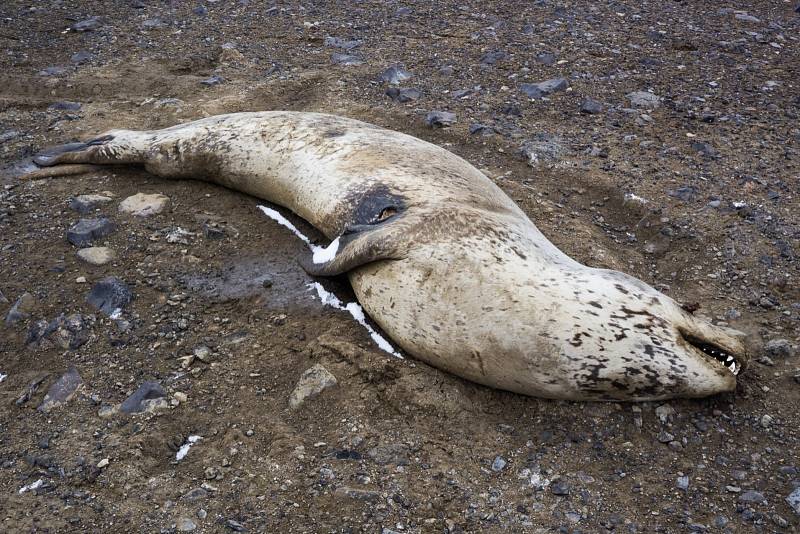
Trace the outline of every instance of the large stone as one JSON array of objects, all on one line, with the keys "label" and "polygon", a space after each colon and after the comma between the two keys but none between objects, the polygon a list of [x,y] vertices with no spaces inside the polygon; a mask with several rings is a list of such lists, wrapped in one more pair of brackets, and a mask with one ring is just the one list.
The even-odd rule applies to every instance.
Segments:
[{"label": "large stone", "polygon": [[78,372],[74,367],[70,367],[67,372],[52,384],[44,398],[38,409],[43,412],[47,413],[72,399],[75,395],[83,382],[81,377]]},{"label": "large stone", "polygon": [[336,377],[321,365],[317,364],[304,372],[290,396],[289,404],[292,409],[297,409],[308,399],[316,396],[326,389],[335,386],[337,383]]},{"label": "large stone", "polygon": [[391,85],[397,85],[411,78],[413,74],[399,66],[391,66],[379,75],[378,82],[387,83]]},{"label": "large stone", "polygon": [[127,414],[138,413],[148,411],[148,401],[166,398],[166,392],[158,382],[152,381],[146,381],[132,394],[127,398],[123,402],[120,407],[120,411]]},{"label": "large stone", "polygon": [[86,214],[96,209],[100,205],[111,201],[112,199],[108,196],[96,194],[86,194],[84,195],[79,195],[70,199],[69,207],[74,210],[82,214]]},{"label": "large stone", "polygon": [[107,316],[113,317],[120,313],[133,299],[133,294],[125,283],[116,277],[107,277],[94,285],[86,299],[88,303],[98,309]]},{"label": "large stone", "polygon": [[169,202],[169,198],[162,194],[150,194],[138,193],[127,198],[120,203],[119,207],[119,211],[141,217],[145,217],[159,213],[165,209]]},{"label": "large stone", "polygon": [[564,78],[556,78],[533,84],[525,83],[519,85],[520,90],[532,99],[537,99],[550,94],[566,90],[569,86],[569,82]]},{"label": "large stone", "polygon": [[800,516],[800,487],[797,488],[784,499],[787,503],[798,516]]},{"label": "large stone", "polygon": [[431,111],[426,115],[425,120],[426,124],[431,127],[447,127],[455,123],[457,119],[454,113],[443,111]]},{"label": "large stone", "polygon": [[71,227],[67,232],[67,238],[69,242],[78,247],[88,247],[96,240],[100,239],[109,235],[114,232],[115,227],[112,221],[106,218],[102,217],[98,218],[82,219]]},{"label": "large stone", "polygon": [[33,310],[35,303],[34,297],[30,293],[26,292],[19,297],[15,303],[9,310],[5,318],[5,323],[7,326],[11,326],[27,318]]},{"label": "large stone", "polygon": [[661,101],[660,97],[652,93],[643,91],[638,91],[627,94],[627,96],[630,101],[632,106],[640,108],[653,109],[659,107]]},{"label": "large stone", "polygon": [[115,258],[115,254],[112,249],[105,247],[90,247],[81,249],[77,252],[77,256],[82,260],[90,264],[99,266],[110,262]]}]

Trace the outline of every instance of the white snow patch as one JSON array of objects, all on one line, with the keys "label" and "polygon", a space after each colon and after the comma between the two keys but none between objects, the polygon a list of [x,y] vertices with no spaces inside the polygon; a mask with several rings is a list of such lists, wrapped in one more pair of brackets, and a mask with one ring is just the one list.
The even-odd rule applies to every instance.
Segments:
[{"label": "white snow patch", "polygon": [[0,373],[0,383],[1,383],[6,379],[8,375],[6,374]]},{"label": "white snow patch", "polygon": [[326,263],[334,259],[339,247],[340,238],[338,237],[333,240],[327,248],[318,247],[313,245],[311,247],[313,254],[312,260],[314,264]]},{"label": "white snow patch", "polygon": [[382,335],[377,332],[367,323],[365,314],[362,307],[357,302],[352,302],[345,304],[333,294],[329,292],[317,282],[308,285],[315,289],[322,303],[340,310],[346,311],[360,324],[367,330],[373,340],[380,349],[396,357],[403,359],[403,357]]},{"label": "white snow patch", "polygon": [[122,314],[122,309],[120,308],[115,308],[113,312],[109,317],[111,319],[115,320],[120,318]]},{"label": "white snow patch", "polygon": [[638,202],[642,204],[644,204],[648,203],[648,200],[633,193],[625,193],[624,198],[627,201],[631,201]]},{"label": "white snow patch", "polygon": [[186,443],[184,443],[176,453],[176,460],[181,461],[188,453],[191,447],[198,441],[202,439],[202,437],[197,435],[192,435],[187,438]]},{"label": "white snow patch", "polygon": [[[337,309],[349,312],[353,318],[367,330],[373,340],[381,350],[399,358],[403,358],[384,337],[377,332],[368,324],[363,310],[359,304],[355,302],[344,304],[336,296],[324,289],[322,285],[316,282],[308,286],[315,288],[322,303]],[[316,264],[326,263],[334,259],[339,247],[340,237],[335,238],[327,247],[320,247],[312,244],[309,238],[297,229],[292,223],[276,210],[259,204],[258,208],[266,215],[281,225],[287,228],[308,245],[312,252],[312,261]]]},{"label": "white snow patch", "polygon": [[19,489],[19,494],[22,494],[28,491],[37,489],[37,488],[41,487],[43,483],[43,479],[38,479],[38,480],[30,484],[26,485]]},{"label": "white snow patch", "polygon": [[281,225],[287,228],[291,231],[304,242],[310,246],[311,244],[309,238],[302,233],[287,219],[277,211],[265,206],[261,205],[257,207],[266,215]]},{"label": "white snow patch", "polygon": [[737,209],[740,209],[748,205],[743,201],[734,201],[732,204],[733,207]]}]

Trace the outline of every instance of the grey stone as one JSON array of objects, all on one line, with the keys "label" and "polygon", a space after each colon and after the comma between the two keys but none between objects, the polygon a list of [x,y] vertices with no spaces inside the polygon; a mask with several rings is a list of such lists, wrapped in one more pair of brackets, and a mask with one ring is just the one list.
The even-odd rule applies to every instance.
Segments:
[{"label": "grey stone", "polygon": [[5,319],[5,324],[8,326],[12,326],[29,317],[35,305],[35,298],[29,293],[25,291],[17,300],[7,313]]},{"label": "grey stone", "polygon": [[304,372],[290,396],[289,404],[292,409],[297,409],[308,399],[316,396],[325,390],[336,385],[337,381],[335,377],[321,365],[317,364]]},{"label": "grey stone", "polygon": [[52,384],[37,410],[47,413],[56,408],[61,406],[73,398],[76,393],[83,382],[81,377],[75,367],[70,367],[67,372]]},{"label": "grey stone", "polygon": [[113,260],[115,258],[115,254],[112,249],[105,247],[90,247],[78,250],[77,255],[80,259],[90,264],[98,266],[106,264]]},{"label": "grey stone", "polygon": [[158,382],[152,381],[146,381],[132,394],[121,403],[120,407],[120,411],[127,414],[146,412],[147,408],[145,401],[150,400],[158,399],[166,397],[166,392]]},{"label": "grey stone", "polygon": [[754,490],[750,490],[743,493],[739,496],[739,501],[745,503],[761,503],[767,501],[763,493]]},{"label": "grey stone", "polygon": [[66,67],[60,66],[49,66],[38,72],[38,76],[60,76],[66,72]]},{"label": "grey stone", "polygon": [[209,491],[201,487],[196,487],[185,494],[180,498],[187,501],[192,502],[201,500],[207,498],[209,495]]},{"label": "grey stone", "polygon": [[746,13],[736,13],[734,16],[735,19],[740,21],[752,23],[758,23],[762,22],[758,18],[753,16]]},{"label": "grey stone", "polygon": [[689,485],[689,477],[687,476],[682,476],[677,478],[676,483],[676,487],[681,490],[685,491],[688,489]]},{"label": "grey stone", "polygon": [[196,530],[197,526],[191,519],[184,517],[179,519],[176,523],[176,527],[177,531],[182,532],[190,532]]},{"label": "grey stone", "polygon": [[159,18],[153,18],[145,20],[141,24],[141,28],[144,30],[154,30],[161,29],[167,26],[165,22]]},{"label": "grey stone", "polygon": [[566,90],[569,86],[569,81],[565,78],[556,78],[533,84],[527,83],[523,83],[519,85],[519,89],[531,99],[537,99],[550,94]]},{"label": "grey stone", "polygon": [[391,85],[397,85],[408,80],[413,76],[410,72],[399,66],[392,66],[381,73],[378,78],[378,82],[387,83]]},{"label": "grey stone", "polygon": [[428,113],[425,118],[425,123],[431,127],[448,127],[455,123],[457,119],[454,113],[443,111],[436,111],[436,110]]},{"label": "grey stone", "polygon": [[474,123],[470,125],[469,130],[470,134],[475,135],[490,136],[494,134],[495,130],[490,126],[478,123]]},{"label": "grey stone", "polygon": [[358,66],[364,64],[364,60],[360,55],[348,54],[334,53],[330,55],[332,63],[345,66]]},{"label": "grey stone", "polygon": [[652,93],[643,91],[628,93],[627,97],[630,101],[632,106],[639,108],[654,109],[660,106],[661,98]]},{"label": "grey stone", "polygon": [[420,98],[421,94],[419,90],[412,88],[401,88],[391,87],[386,90],[385,94],[393,100],[397,102],[404,103],[414,101]]},{"label": "grey stone", "polygon": [[[391,443],[389,444],[380,445],[369,450],[367,454],[374,462],[380,465],[387,465],[391,464],[398,465],[408,465],[410,451],[407,445],[400,443]],[[356,451],[350,451],[351,453]]]},{"label": "grey stone", "polygon": [[507,466],[507,462],[504,458],[500,456],[496,456],[493,461],[491,467],[492,471],[499,472],[503,470]]},{"label": "grey stone", "polygon": [[87,32],[92,31],[99,28],[103,26],[102,20],[98,17],[90,17],[90,18],[77,22],[70,27],[73,31],[80,32]]},{"label": "grey stone", "polygon": [[82,214],[86,214],[94,210],[100,205],[111,201],[112,200],[109,196],[94,194],[87,194],[85,195],[79,195],[70,199],[69,206],[72,209]]},{"label": "grey stone", "polygon": [[68,315],[61,314],[50,322],[44,320],[36,321],[30,326],[25,343],[30,348],[49,348],[53,346],[67,350],[75,350],[88,342],[90,337],[90,329],[83,315],[76,313]]},{"label": "grey stone", "polygon": [[498,50],[493,50],[484,54],[480,59],[480,63],[486,65],[493,65],[507,57],[507,55],[504,51]]},{"label": "grey stone", "polygon": [[20,136],[20,132],[16,130],[6,130],[0,133],[0,144],[2,144],[12,140]]},{"label": "grey stone", "polygon": [[162,194],[152,194],[138,193],[123,200],[119,206],[119,212],[126,213],[140,217],[144,217],[157,214],[164,210],[169,203],[169,197]]},{"label": "grey stone", "polygon": [[560,161],[567,155],[568,151],[567,147],[563,144],[562,139],[558,136],[545,133],[540,133],[530,140],[525,142],[520,149],[520,155],[527,161],[528,165],[535,168],[542,164],[551,165]]},{"label": "grey stone", "polygon": [[133,294],[125,283],[121,280],[113,276],[103,279],[95,284],[86,298],[87,302],[108,316],[113,316],[117,314],[127,306],[133,298]]},{"label": "grey stone", "polygon": [[587,114],[597,114],[602,113],[604,109],[603,105],[599,102],[591,98],[586,97],[582,102],[580,106],[580,112]]},{"label": "grey stone", "polygon": [[71,55],[70,60],[73,64],[80,65],[89,62],[93,60],[95,56],[91,53],[87,51],[79,51]]},{"label": "grey stone", "polygon": [[364,42],[360,40],[345,40],[335,37],[329,36],[324,39],[324,44],[329,47],[338,48],[345,50],[351,50],[360,46]]},{"label": "grey stone", "polygon": [[240,523],[232,519],[226,519],[225,526],[229,529],[235,532],[248,532],[245,526]]},{"label": "grey stone", "polygon": [[213,86],[221,84],[225,81],[224,78],[218,75],[215,75],[200,81],[201,84],[207,86]]},{"label": "grey stone", "polygon": [[546,65],[551,65],[555,64],[557,59],[555,54],[551,52],[541,52],[535,56],[535,60],[539,63]]},{"label": "grey stone", "polygon": [[675,439],[674,435],[670,434],[670,433],[665,431],[661,431],[657,436],[657,440],[662,443],[667,444],[671,442]]},{"label": "grey stone", "polygon": [[77,223],[70,227],[67,233],[67,238],[69,242],[78,247],[88,247],[96,240],[103,238],[113,233],[115,229],[114,223],[108,218],[103,217],[99,218],[94,218],[82,219]]},{"label": "grey stone", "polygon": [[767,342],[764,347],[765,352],[770,356],[776,358],[788,358],[794,356],[794,350],[790,342],[786,339],[779,338],[781,339],[773,339]]},{"label": "grey stone", "polygon": [[563,479],[559,479],[552,482],[550,486],[551,491],[554,495],[565,496],[570,494],[571,489],[568,483]]},{"label": "grey stone", "polygon": [[78,102],[64,101],[55,102],[48,106],[48,110],[61,111],[77,111],[81,109],[82,105]]},{"label": "grey stone", "polygon": [[691,202],[695,200],[699,191],[697,187],[693,186],[684,186],[674,190],[668,190],[667,193],[670,196],[678,199],[684,202]]},{"label": "grey stone", "polygon": [[785,498],[786,503],[791,507],[795,514],[800,515],[800,487],[798,487]]}]

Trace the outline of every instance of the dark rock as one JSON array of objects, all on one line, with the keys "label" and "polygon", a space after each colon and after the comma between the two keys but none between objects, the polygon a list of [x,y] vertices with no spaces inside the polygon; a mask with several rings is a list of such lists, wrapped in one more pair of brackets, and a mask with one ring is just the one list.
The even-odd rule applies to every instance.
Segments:
[{"label": "dark rock", "polygon": [[500,112],[506,115],[518,117],[522,117],[522,112],[519,106],[512,104],[506,104],[501,108]]},{"label": "dark rock", "polygon": [[480,58],[480,63],[486,65],[493,65],[507,57],[507,55],[504,51],[498,50],[494,50],[486,53]]},{"label": "dark rock", "polygon": [[519,89],[531,99],[538,99],[550,94],[566,90],[569,86],[569,82],[564,78],[556,78],[533,84],[527,83],[523,83],[519,85]]},{"label": "dark rock", "polygon": [[412,88],[403,88],[391,87],[386,90],[385,94],[393,100],[397,102],[404,103],[414,101],[420,98],[421,94],[419,90]]},{"label": "dark rock", "polygon": [[468,89],[464,89],[453,91],[451,94],[452,98],[457,99],[457,100],[462,99],[472,94],[473,93],[473,89],[467,88]]},{"label": "dark rock", "polygon": [[92,211],[101,204],[109,202],[113,199],[107,196],[92,194],[86,195],[79,195],[70,199],[69,206],[72,209],[82,214],[88,213]]},{"label": "dark rock", "polygon": [[0,144],[2,144],[12,140],[20,136],[20,132],[16,130],[6,130],[0,133]]},{"label": "dark rock", "polygon": [[53,346],[66,350],[74,350],[84,345],[90,339],[90,330],[84,317],[78,313],[67,316],[63,314],[49,322],[42,320],[34,322],[29,329],[26,340],[26,345],[30,348],[49,348]]},{"label": "dark rock", "polygon": [[231,519],[226,519],[225,526],[229,529],[235,532],[246,532],[248,531],[246,527],[240,523],[236,521]]},{"label": "dark rock", "polygon": [[718,156],[718,153],[710,143],[696,141],[691,143],[691,147],[694,151],[703,155],[707,157],[713,158]]},{"label": "dark rock", "polygon": [[120,411],[127,414],[138,413],[146,411],[147,407],[144,401],[155,399],[163,398],[167,396],[166,392],[158,382],[152,381],[146,381],[136,391],[123,401],[120,407]]},{"label": "dark rock", "polygon": [[201,500],[207,498],[209,495],[209,491],[201,487],[196,487],[185,494],[180,498],[186,501],[193,502]]},{"label": "dark rock", "polygon": [[46,413],[62,405],[72,399],[83,382],[81,377],[75,367],[70,367],[67,372],[52,384],[39,407],[38,410]]},{"label": "dark rock", "polygon": [[795,514],[800,515],[800,487],[797,487],[794,491],[789,494],[785,499],[786,503],[791,507]]},{"label": "dark rock", "polygon": [[325,46],[347,50],[351,50],[356,48],[362,45],[363,41],[359,40],[345,40],[335,37],[330,36],[325,38],[324,42]]},{"label": "dark rock", "polygon": [[495,130],[490,126],[478,123],[472,123],[469,128],[469,132],[474,135],[477,134],[485,136],[490,136],[494,134]]},{"label": "dark rock", "polygon": [[66,72],[66,67],[60,66],[50,66],[38,72],[38,76],[60,76]]},{"label": "dark rock", "polygon": [[379,75],[378,82],[387,83],[391,85],[397,85],[412,78],[412,74],[408,71],[399,66],[391,66]]},{"label": "dark rock", "polygon": [[81,219],[78,223],[74,224],[67,232],[67,238],[69,242],[78,247],[88,247],[96,240],[107,236],[114,232],[115,226],[112,221],[107,218],[103,217],[101,218]]},{"label": "dark rock", "polygon": [[687,202],[695,201],[698,193],[697,187],[693,186],[684,186],[674,190],[670,190],[666,193],[672,197],[677,198],[682,201]]},{"label": "dark rock", "polygon": [[210,77],[200,81],[201,84],[207,86],[213,86],[218,85],[224,82],[225,81],[223,77],[216,75]]},{"label": "dark rock", "polygon": [[431,127],[447,127],[455,123],[457,119],[454,113],[443,111],[431,111],[426,115],[425,120],[426,124]]},{"label": "dark rock", "polygon": [[74,54],[70,57],[70,61],[74,64],[82,64],[90,62],[94,59],[94,55],[87,51],[79,51]]},{"label": "dark rock", "polygon": [[220,239],[224,238],[225,234],[225,229],[214,223],[204,223],[203,226],[203,233],[206,239]]},{"label": "dark rock", "polygon": [[363,58],[357,55],[346,54],[336,53],[331,54],[331,59],[332,63],[345,66],[355,66],[362,65],[364,62]]},{"label": "dark rock", "polygon": [[95,30],[103,26],[102,20],[98,17],[91,17],[89,18],[78,22],[74,24],[70,27],[73,31],[80,32],[86,32]]},{"label": "dark rock", "polygon": [[141,28],[144,30],[153,30],[162,29],[168,25],[162,20],[158,18],[151,18],[153,19],[148,19],[141,23]]},{"label": "dark rock", "polygon": [[675,439],[673,435],[667,432],[662,430],[658,435],[657,438],[658,441],[665,444],[672,442]]},{"label": "dark rock", "polygon": [[569,484],[563,479],[558,479],[550,485],[551,492],[555,495],[564,496],[568,496],[571,490]]},{"label": "dark rock", "polygon": [[659,107],[661,100],[658,96],[652,93],[643,91],[638,91],[627,94],[627,96],[630,101],[632,106],[639,108],[655,109],[655,108]]},{"label": "dark rock", "polygon": [[206,7],[201,5],[196,7],[192,9],[192,13],[198,16],[205,16],[209,13]]},{"label": "dark rock", "polygon": [[750,490],[743,493],[739,496],[739,502],[746,503],[761,503],[767,500],[766,499],[763,493],[754,490]]},{"label": "dark rock", "polygon": [[535,58],[537,62],[546,65],[551,65],[555,64],[557,59],[555,54],[551,52],[544,52],[537,54]]},{"label": "dark rock", "polygon": [[117,314],[129,304],[133,298],[133,295],[128,287],[124,282],[114,276],[103,279],[95,284],[86,298],[87,302],[99,310],[106,315],[111,316]]},{"label": "dark rock", "polygon": [[77,102],[65,101],[60,101],[52,104],[48,107],[49,110],[66,111],[77,111],[81,109],[81,104]]},{"label": "dark rock", "polygon": [[587,98],[583,100],[580,106],[580,112],[587,114],[597,114],[602,113],[604,109],[603,105],[599,102],[591,98]]},{"label": "dark rock", "polygon": [[774,339],[767,342],[764,347],[765,352],[770,356],[776,358],[788,358],[793,356],[794,350],[790,342],[786,339]]},{"label": "dark rock", "polygon": [[410,450],[407,445],[400,443],[389,443],[391,444],[380,445],[368,451],[368,456],[376,463],[380,465],[386,465],[390,464],[399,465],[408,465]]}]

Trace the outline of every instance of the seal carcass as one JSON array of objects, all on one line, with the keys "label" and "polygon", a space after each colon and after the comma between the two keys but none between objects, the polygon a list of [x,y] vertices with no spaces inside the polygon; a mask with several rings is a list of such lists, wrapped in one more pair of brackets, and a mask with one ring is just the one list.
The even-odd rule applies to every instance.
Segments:
[{"label": "seal carcass", "polygon": [[483,384],[528,395],[575,400],[651,400],[678,397],[699,397],[735,389],[737,376],[747,360],[742,334],[701,321],[646,283],[620,272],[587,267],[569,258],[544,237],[522,210],[486,176],[458,156],[423,140],[354,120],[316,113],[264,112],[216,116],[157,131],[112,130],[93,140],[48,149],[33,160],[41,166],[77,164],[137,164],[163,178],[189,178],[207,180],[286,207],[338,242],[337,254],[321,264],[305,257],[302,264],[310,274],[324,276],[346,273],[361,304],[376,323],[408,353],[439,368]]}]

